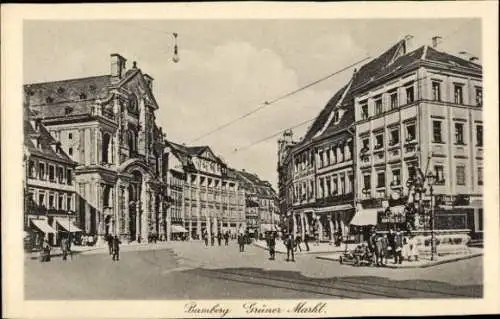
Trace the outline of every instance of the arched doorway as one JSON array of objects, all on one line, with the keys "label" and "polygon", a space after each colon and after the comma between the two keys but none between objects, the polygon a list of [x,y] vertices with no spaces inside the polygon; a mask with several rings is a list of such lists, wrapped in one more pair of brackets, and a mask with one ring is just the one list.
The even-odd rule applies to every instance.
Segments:
[{"label": "arched doorway", "polygon": [[141,173],[136,170],[132,172],[132,178],[129,185],[128,189],[129,195],[129,223],[130,239],[134,241],[137,237],[140,226],[138,223],[138,220],[140,223],[140,206],[139,208],[141,189],[142,181],[142,177]]}]

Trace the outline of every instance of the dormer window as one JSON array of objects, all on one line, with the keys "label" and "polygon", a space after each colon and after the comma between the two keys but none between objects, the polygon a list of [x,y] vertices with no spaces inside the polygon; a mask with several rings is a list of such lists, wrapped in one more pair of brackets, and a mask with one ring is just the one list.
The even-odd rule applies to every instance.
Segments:
[{"label": "dormer window", "polygon": [[86,94],[82,92],[79,96],[80,100],[84,100],[88,97],[87,96]]},{"label": "dormer window", "polygon": [[65,108],[65,115],[68,115],[72,113],[73,112],[73,108],[68,106],[68,107]]},{"label": "dormer window", "polygon": [[50,97],[50,96],[46,98],[46,103],[49,104],[54,102],[52,101],[54,101],[52,97]]},{"label": "dormer window", "polygon": [[63,94],[65,91],[66,90],[62,87],[60,87],[57,89],[57,93],[59,94]]}]

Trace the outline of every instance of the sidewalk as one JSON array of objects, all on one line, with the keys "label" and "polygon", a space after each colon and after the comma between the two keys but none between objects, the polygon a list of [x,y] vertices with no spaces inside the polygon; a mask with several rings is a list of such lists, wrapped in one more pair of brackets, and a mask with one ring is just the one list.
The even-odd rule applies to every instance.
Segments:
[{"label": "sidewalk", "polygon": [[[386,268],[394,268],[398,269],[403,268],[425,268],[438,265],[476,257],[483,255],[483,249],[471,247],[470,249],[470,253],[467,254],[455,255],[452,254],[444,256],[439,256],[433,261],[430,260],[430,256],[425,256],[417,261],[413,261],[411,262],[405,261],[401,264],[394,264],[392,259],[389,260],[385,267]],[[315,257],[318,259],[320,259],[338,262],[340,257],[343,253],[335,253],[331,254],[327,254]]]},{"label": "sidewalk", "polygon": [[[309,242],[309,246],[310,250],[308,251],[305,250],[305,244],[303,243],[299,244],[303,251],[297,250],[294,254],[313,254],[336,253],[343,253],[346,249],[346,244],[341,244],[340,246],[336,246],[332,243],[333,244],[327,243],[320,243],[317,245],[313,242]],[[287,250],[282,240],[277,240],[275,249],[276,253],[286,254]],[[253,241],[253,245],[263,249],[269,250],[266,241],[263,240]],[[347,251],[355,248],[356,244],[347,244]]]},{"label": "sidewalk", "polygon": [[[130,242],[132,243],[125,243],[120,245],[120,251],[122,252],[126,251],[147,250],[153,250],[162,249],[170,246],[170,242],[144,243]],[[108,253],[108,245],[84,246],[73,245],[71,248],[73,254],[99,254]],[[51,257],[55,257],[62,256],[62,252],[60,247],[53,247],[51,251]],[[37,251],[35,252],[30,252],[24,253],[28,259],[39,259],[39,252]]]}]

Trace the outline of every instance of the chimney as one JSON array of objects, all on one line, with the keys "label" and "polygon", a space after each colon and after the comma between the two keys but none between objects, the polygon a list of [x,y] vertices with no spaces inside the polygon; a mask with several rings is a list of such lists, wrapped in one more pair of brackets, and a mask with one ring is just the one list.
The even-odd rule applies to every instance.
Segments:
[{"label": "chimney", "polygon": [[470,54],[468,52],[464,51],[461,51],[457,54],[459,54],[459,57],[467,61],[470,59]]},{"label": "chimney", "polygon": [[479,64],[480,62],[478,57],[474,56],[470,57],[469,61],[473,63]]},{"label": "chimney", "polygon": [[413,49],[413,36],[411,35],[406,35],[404,38],[405,43],[404,44],[404,54],[408,54],[407,53],[412,51]]},{"label": "chimney", "polygon": [[123,76],[125,71],[126,63],[126,59],[120,55],[115,53],[111,55],[111,76],[113,80],[111,81],[116,82],[118,82]]},{"label": "chimney", "polygon": [[433,48],[437,48],[439,44],[439,41],[443,38],[439,36],[435,36],[433,37],[432,38],[432,46]]}]

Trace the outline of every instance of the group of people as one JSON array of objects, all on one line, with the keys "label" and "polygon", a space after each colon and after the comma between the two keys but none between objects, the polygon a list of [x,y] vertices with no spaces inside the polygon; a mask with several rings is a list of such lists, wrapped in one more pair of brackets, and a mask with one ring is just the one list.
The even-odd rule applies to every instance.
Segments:
[{"label": "group of people", "polygon": [[217,234],[211,233],[211,236],[208,236],[208,232],[207,230],[203,230],[202,235],[203,241],[204,239],[205,246],[208,246],[210,241],[211,246],[215,246],[215,241],[216,239],[218,243],[218,247],[222,245],[222,240],[224,240],[225,247],[226,246],[228,246],[229,241],[230,237],[230,234],[227,230],[223,233],[220,231],[217,232]]},{"label": "group of people", "polygon": [[113,262],[114,261],[119,261],[119,253],[121,241],[117,235],[113,235],[109,234],[106,237],[106,241],[108,245],[109,253],[112,257]]},{"label": "group of people", "polygon": [[414,239],[414,236],[406,234],[400,231],[395,231],[390,229],[388,234],[377,234],[375,230],[373,229],[368,239],[367,243],[358,246],[355,251],[358,254],[362,255],[366,254],[373,258],[373,262],[378,266],[384,266],[389,258],[394,258],[394,264],[402,264],[404,259],[408,261],[417,260],[419,255],[418,248]]},{"label": "group of people", "polygon": [[[289,233],[283,235],[284,244],[287,250],[287,257],[286,261],[295,262],[295,253],[297,250],[302,251],[301,244],[303,238],[299,235],[294,238],[293,234]],[[275,260],[276,248],[276,241],[279,237],[277,231],[271,231],[266,233],[266,240],[270,255],[269,260]],[[310,249],[307,236],[305,236],[303,241],[308,252]]]}]

